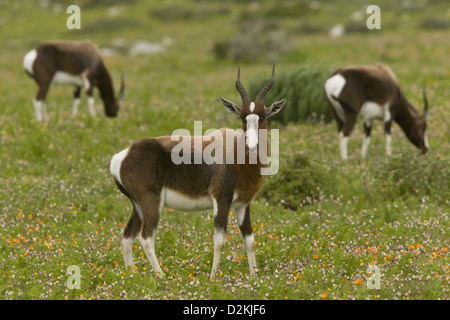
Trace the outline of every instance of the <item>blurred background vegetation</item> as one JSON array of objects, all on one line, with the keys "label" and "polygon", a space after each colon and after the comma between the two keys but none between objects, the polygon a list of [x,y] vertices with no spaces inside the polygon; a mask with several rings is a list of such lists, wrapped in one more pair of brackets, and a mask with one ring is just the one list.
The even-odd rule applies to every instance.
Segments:
[{"label": "blurred background vegetation", "polygon": [[[284,123],[321,119],[329,121],[331,117],[322,92],[323,81],[337,67],[350,64],[388,63],[400,76],[401,83],[405,76],[415,80],[411,88],[406,88],[407,94],[412,90],[414,99],[420,96],[416,89],[422,86],[436,86],[438,81],[448,77],[448,69],[436,66],[431,71],[426,59],[432,59],[448,47],[435,47],[433,43],[439,40],[450,31],[448,2],[444,0],[426,0],[376,1],[381,10],[381,30],[369,30],[366,26],[368,2],[363,0],[349,1],[314,0],[242,1],[197,0],[145,1],[86,0],[82,1],[62,0],[14,1],[1,0],[0,5],[0,43],[4,52],[15,52],[13,64],[19,64],[25,49],[31,48],[41,41],[56,39],[79,40],[89,38],[97,44],[105,55],[118,56],[119,68],[125,70],[132,91],[133,87],[132,63],[146,63],[139,68],[147,68],[149,82],[153,80],[151,71],[163,56],[165,69],[175,68],[181,73],[195,70],[216,69],[219,73],[223,65],[235,72],[236,64],[264,66],[264,70],[257,79],[243,68],[243,77],[253,95],[267,76],[270,64],[277,63],[277,86],[271,93],[271,100],[286,96],[288,103],[284,110],[276,119]],[[71,3],[81,7],[81,30],[70,30],[66,28],[66,21],[70,14],[64,12]],[[440,102],[438,97],[432,97],[433,102]],[[147,55],[136,60],[135,55]]]}]

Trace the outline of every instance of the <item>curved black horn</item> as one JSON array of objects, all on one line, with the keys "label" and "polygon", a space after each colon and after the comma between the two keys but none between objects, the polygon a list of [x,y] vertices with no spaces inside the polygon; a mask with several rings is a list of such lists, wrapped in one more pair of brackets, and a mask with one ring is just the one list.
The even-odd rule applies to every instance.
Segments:
[{"label": "curved black horn", "polygon": [[125,95],[125,91],[124,76],[122,72],[121,77],[121,84],[119,92],[117,99],[118,101],[122,99]]},{"label": "curved black horn", "polygon": [[238,71],[237,78],[235,85],[237,90],[240,94],[243,103],[250,101],[250,100],[246,91],[242,84],[241,85],[240,78],[240,67],[238,67]]},{"label": "curved black horn", "polygon": [[264,101],[264,99],[267,93],[273,85],[274,83],[274,79],[275,65],[273,65],[272,75],[271,78],[261,90],[258,95],[256,99],[256,101],[263,103]]},{"label": "curved black horn", "polygon": [[428,101],[426,96],[426,92],[425,88],[423,88],[423,92],[424,108],[424,114],[426,115],[428,111]]}]

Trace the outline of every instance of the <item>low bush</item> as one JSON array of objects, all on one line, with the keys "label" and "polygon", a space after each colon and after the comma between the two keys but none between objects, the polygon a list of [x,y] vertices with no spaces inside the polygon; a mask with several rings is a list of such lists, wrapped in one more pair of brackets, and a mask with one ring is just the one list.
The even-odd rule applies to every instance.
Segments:
[{"label": "low bush", "polygon": [[387,158],[378,165],[374,171],[372,181],[368,183],[369,190],[374,196],[389,200],[400,198],[406,199],[410,197],[415,197],[420,198],[427,197],[437,203],[443,203],[450,198],[450,169],[448,159],[444,159],[438,156],[429,155],[425,156],[421,156],[416,153],[410,152],[404,152]]},{"label": "low bush", "polygon": [[[316,63],[307,63],[293,68],[284,72],[280,72],[276,71],[275,84],[268,93],[265,100],[268,104],[286,97],[287,102],[282,111],[270,118],[271,121],[276,120],[283,124],[287,124],[288,122],[301,123],[307,121],[313,121],[320,120],[328,122],[332,119],[332,114],[324,95],[324,83],[334,70],[332,67]],[[259,91],[269,79],[266,75],[251,80],[248,86],[248,92],[251,97],[256,97]]]},{"label": "low bush", "polygon": [[302,205],[314,203],[320,200],[325,196],[332,193],[336,186],[335,180],[333,177],[333,167],[327,167],[321,164],[309,161],[309,158],[303,155],[295,155],[280,165],[279,173],[267,177],[263,188],[260,194],[270,205],[281,205],[294,211]]}]

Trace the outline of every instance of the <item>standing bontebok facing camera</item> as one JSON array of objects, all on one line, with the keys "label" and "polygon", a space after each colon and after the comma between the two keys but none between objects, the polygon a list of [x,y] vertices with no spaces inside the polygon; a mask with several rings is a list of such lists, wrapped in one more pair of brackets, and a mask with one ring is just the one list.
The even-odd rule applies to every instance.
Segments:
[{"label": "standing bontebok facing camera", "polygon": [[[162,136],[138,141],[126,149],[113,156],[110,167],[114,180],[121,192],[131,200],[133,207],[131,216],[120,237],[125,265],[133,265],[132,250],[134,239],[140,233],[139,240],[155,272],[163,274],[155,254],[155,232],[164,206],[183,211],[191,211],[213,209],[214,225],[214,256],[211,274],[212,279],[217,272],[222,251],[225,244],[228,219],[230,208],[234,208],[246,250],[251,275],[256,273],[255,246],[250,217],[250,204],[263,185],[264,177],[261,173],[261,168],[265,165],[260,161],[259,140],[268,138],[258,133],[258,129],[267,129],[267,117],[279,112],[285,103],[285,99],[274,103],[267,108],[264,104],[264,97],[274,82],[274,69],[271,79],[262,89],[255,101],[251,101],[240,81],[239,72],[236,82],[236,87],[242,97],[242,107],[238,106],[232,102],[221,97],[220,99],[225,108],[241,118],[243,133],[240,134],[234,130],[224,128],[217,130],[205,137],[192,136],[188,141],[193,146],[200,143],[202,151],[212,143],[211,135],[219,137],[225,141],[220,163],[207,163],[203,160],[197,164],[195,159],[202,159],[202,155],[195,155],[197,148],[192,147],[189,156],[192,160],[189,164],[183,162],[175,164],[172,160],[172,151],[179,141],[170,136]],[[243,143],[245,143],[245,162],[227,161],[232,151],[231,158],[237,155],[236,147]],[[257,160],[251,163],[249,158],[256,153]],[[232,142],[235,148],[225,147]]]}]

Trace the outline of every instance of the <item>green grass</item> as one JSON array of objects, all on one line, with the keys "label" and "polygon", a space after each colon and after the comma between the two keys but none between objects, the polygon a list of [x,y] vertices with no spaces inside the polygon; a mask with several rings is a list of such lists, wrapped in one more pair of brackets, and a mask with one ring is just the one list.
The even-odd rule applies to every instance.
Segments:
[{"label": "green grass", "polygon": [[[219,95],[239,103],[240,98],[234,87],[238,63],[227,59],[216,60],[213,50],[215,42],[226,40],[240,30],[237,22],[248,14],[270,15],[273,10],[269,1],[262,1],[259,7],[246,2],[222,2],[216,7],[210,3],[196,15],[197,1],[174,1],[180,8],[174,19],[157,1],[133,2],[128,6],[116,4],[118,15],[112,16],[106,5],[82,4],[82,30],[66,30],[66,11],[50,0],[49,7],[40,7],[33,2],[10,2],[1,7],[0,106],[0,299],[391,299],[449,299],[449,160],[450,76],[448,29],[424,29],[421,22],[434,18],[449,19],[445,1],[404,8],[386,1],[381,3],[382,30],[361,33],[354,32],[338,39],[328,38],[327,30],[336,23],[347,24],[353,11],[363,10],[364,2],[322,2],[319,11],[307,10],[298,15],[280,7],[275,16],[289,43],[289,50],[280,54],[276,61],[277,72],[284,73],[309,61],[326,66],[385,62],[393,69],[411,102],[421,108],[421,87],[426,86],[430,104],[428,129],[431,151],[424,157],[419,157],[398,126],[393,126],[393,158],[386,158],[381,123],[375,123],[367,159],[361,162],[359,155],[362,138],[362,125],[357,125],[349,141],[349,162],[339,160],[335,123],[319,122],[281,125],[274,121],[270,126],[280,129],[280,173],[290,173],[289,183],[284,184],[280,176],[270,177],[252,207],[252,221],[256,243],[257,277],[250,278],[241,236],[234,215],[229,217],[228,236],[217,280],[209,281],[213,255],[213,212],[184,213],[166,209],[161,218],[157,233],[156,251],[166,275],[161,280],[155,277],[138,241],[134,249],[135,268],[125,269],[118,237],[131,212],[131,204],[116,188],[109,172],[109,161],[114,154],[140,138],[170,134],[177,128],[193,129],[194,120],[203,120],[203,128],[239,127],[235,117],[225,111],[218,99]],[[163,54],[132,57],[125,54],[105,58],[117,89],[122,70],[125,75],[127,95],[117,119],[105,119],[97,98],[98,115],[94,118],[88,115],[84,92],[79,114],[71,118],[72,88],[52,87],[46,104],[50,119],[46,124],[35,123],[31,100],[38,88],[22,69],[22,56],[39,42],[51,39],[77,40],[89,38],[101,47],[110,45],[115,38],[123,38],[129,46],[138,39],[157,43],[169,38],[173,41]],[[243,86],[270,75],[272,61],[240,62]],[[381,289],[370,289],[366,286],[370,264],[381,269]],[[81,289],[69,289],[67,268],[72,265],[79,266],[81,275]],[[304,183],[313,190],[293,196],[289,188],[300,190]],[[319,31],[309,34],[300,27],[306,22]],[[296,203],[292,209],[282,204],[287,199]]]}]

